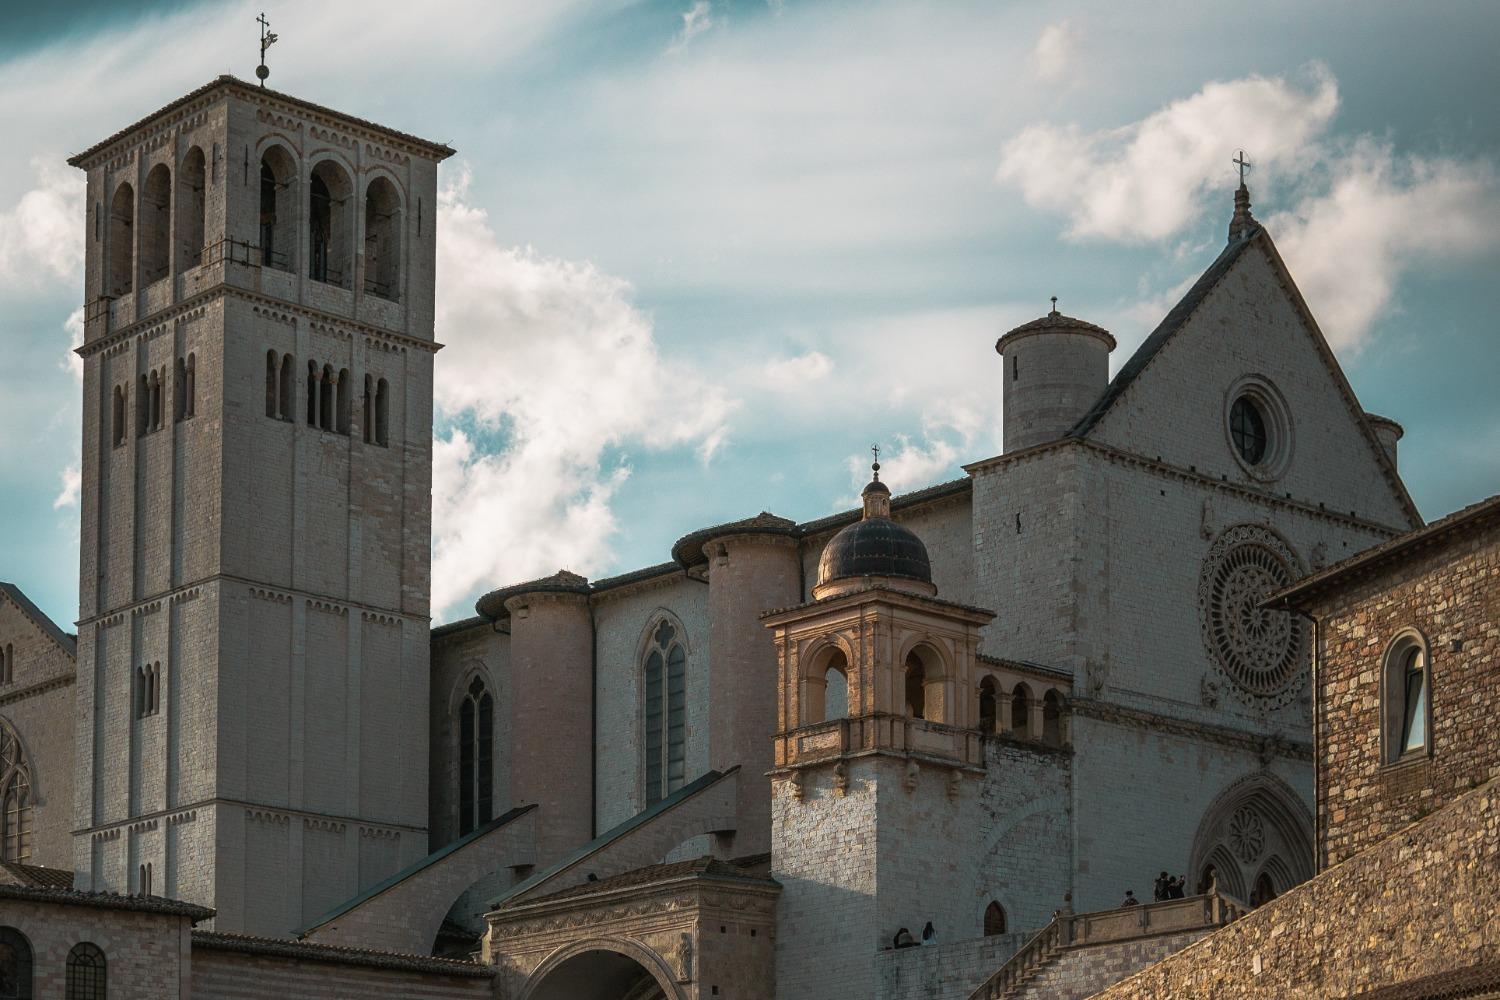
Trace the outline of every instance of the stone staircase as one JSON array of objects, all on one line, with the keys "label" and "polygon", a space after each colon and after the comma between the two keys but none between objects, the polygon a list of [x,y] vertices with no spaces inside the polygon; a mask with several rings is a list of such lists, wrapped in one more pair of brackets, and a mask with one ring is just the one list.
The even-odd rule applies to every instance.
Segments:
[{"label": "stone staircase", "polygon": [[[970,1000],[1020,1000],[1049,981],[1051,986],[1035,995],[1065,1000],[1070,997],[1082,997],[1112,984],[1138,967],[1161,958],[1241,916],[1248,908],[1231,898],[1215,893],[1079,915],[1063,909],[970,996]],[[1094,959],[1091,967],[1063,972],[1059,963],[1086,955]]]}]

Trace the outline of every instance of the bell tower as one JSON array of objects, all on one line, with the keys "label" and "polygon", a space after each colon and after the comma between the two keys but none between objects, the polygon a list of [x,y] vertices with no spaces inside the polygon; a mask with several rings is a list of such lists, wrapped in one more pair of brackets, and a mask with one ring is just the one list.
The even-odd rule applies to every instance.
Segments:
[{"label": "bell tower", "polygon": [[[762,621],[773,633],[778,665],[779,699],[772,777],[773,873],[784,887],[778,910],[777,984],[789,995],[855,999],[875,995],[874,955],[903,925],[917,931],[928,918],[944,926],[946,905],[965,906],[949,861],[959,852],[944,850],[970,836],[971,807],[984,772],[975,666],[981,628],[995,617],[991,612],[938,599],[925,546],[915,534],[890,518],[890,490],[878,480],[879,465],[863,494],[863,518],[834,535],[822,552],[813,603],[767,614]],[[945,926],[959,926],[956,913]]]},{"label": "bell tower", "polygon": [[84,365],[77,755],[74,884],[94,891],[153,892],[215,907],[220,930],[282,936],[427,852],[427,721],[433,321],[436,168],[453,150],[225,75],[168,105],[68,161],[87,173]]}]

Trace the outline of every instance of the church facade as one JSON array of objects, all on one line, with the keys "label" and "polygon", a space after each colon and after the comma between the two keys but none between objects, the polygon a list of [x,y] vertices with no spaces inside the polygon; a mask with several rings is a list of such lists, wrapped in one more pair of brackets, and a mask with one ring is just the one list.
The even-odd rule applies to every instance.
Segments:
[{"label": "church facade", "polygon": [[[435,178],[449,148],[224,76],[72,159],[89,177],[79,633],[67,635],[8,585],[0,596],[0,762],[4,863],[70,872],[73,890],[183,900],[208,952],[244,954],[250,940],[300,938],[297,962],[350,952],[480,956],[505,997],[898,997],[899,936],[930,930],[950,967],[983,970],[935,995],[967,995],[1059,912],[1108,911],[1166,869],[1203,897],[1259,906],[1315,875],[1312,644],[1305,620],[1264,600],[1307,575],[1422,525],[1397,471],[1399,424],[1364,412],[1241,185],[1224,249],[1112,379],[1110,333],[1055,309],[1000,336],[986,362],[1003,406],[1003,453],[975,456],[960,478],[895,498],[874,473],[860,509],[801,524],[768,512],[685,534],[658,565],[592,582],[567,570],[486,593],[471,618],[429,629]],[[474,978],[432,960],[401,973]]]}]

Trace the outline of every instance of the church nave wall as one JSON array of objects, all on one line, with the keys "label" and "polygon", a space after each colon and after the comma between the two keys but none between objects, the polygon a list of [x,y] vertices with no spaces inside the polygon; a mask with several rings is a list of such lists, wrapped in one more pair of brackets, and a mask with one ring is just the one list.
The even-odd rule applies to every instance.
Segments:
[{"label": "church nave wall", "polygon": [[475,681],[493,698],[492,732],[493,760],[491,791],[495,816],[514,805],[511,793],[512,733],[510,707],[513,702],[513,675],[510,664],[509,635],[495,630],[489,621],[475,619],[432,638],[431,658],[428,804],[430,851],[434,851],[460,837],[461,717],[463,703]]},{"label": "church nave wall", "polygon": [[[709,638],[708,587],[679,573],[666,576],[662,583],[650,582],[617,592],[606,590],[595,599],[595,624],[598,635],[597,709],[595,763],[597,770],[597,831],[605,831],[646,808],[642,746],[644,662],[653,631],[661,619],[672,623],[686,655],[685,784],[709,770],[711,648]],[[756,780],[742,771],[740,781]]]}]

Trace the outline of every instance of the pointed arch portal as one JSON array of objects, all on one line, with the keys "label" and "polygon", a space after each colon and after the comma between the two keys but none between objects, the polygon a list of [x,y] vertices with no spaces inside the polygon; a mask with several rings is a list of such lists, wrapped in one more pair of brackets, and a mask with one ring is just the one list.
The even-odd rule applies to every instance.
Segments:
[{"label": "pointed arch portal", "polygon": [[631,1000],[681,1000],[681,994],[674,984],[672,974],[654,953],[630,942],[591,941],[581,943],[549,958],[531,975],[521,1000],[616,1000],[627,997]]}]

